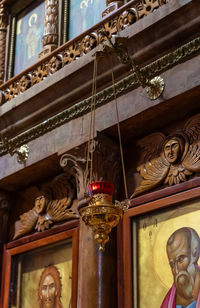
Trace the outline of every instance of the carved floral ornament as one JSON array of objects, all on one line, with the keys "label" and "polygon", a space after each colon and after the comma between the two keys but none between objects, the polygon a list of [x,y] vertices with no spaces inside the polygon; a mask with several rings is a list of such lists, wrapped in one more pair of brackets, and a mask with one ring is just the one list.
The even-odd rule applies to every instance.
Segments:
[{"label": "carved floral ornament", "polygon": [[132,195],[131,198],[145,192],[153,189],[164,184],[170,186],[184,182],[190,178],[194,174],[200,172],[200,113],[187,121],[182,130],[177,131],[167,136],[161,133],[154,133],[144,138],[138,142],[138,146],[143,150],[143,161],[137,168],[138,171],[143,179]]}]

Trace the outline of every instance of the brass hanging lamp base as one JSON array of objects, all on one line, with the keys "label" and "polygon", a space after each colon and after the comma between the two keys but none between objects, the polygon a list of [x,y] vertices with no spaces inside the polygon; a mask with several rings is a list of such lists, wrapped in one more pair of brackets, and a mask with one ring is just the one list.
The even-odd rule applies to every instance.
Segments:
[{"label": "brass hanging lamp base", "polygon": [[81,216],[86,225],[91,227],[93,231],[95,240],[99,243],[99,250],[104,251],[105,245],[109,240],[109,235],[112,229],[117,226],[119,222],[123,215],[123,209],[118,205],[114,205],[111,200],[112,200],[112,195],[114,187],[113,183],[103,182],[94,182],[89,185],[89,189],[90,197],[88,206],[83,208],[79,210]]}]

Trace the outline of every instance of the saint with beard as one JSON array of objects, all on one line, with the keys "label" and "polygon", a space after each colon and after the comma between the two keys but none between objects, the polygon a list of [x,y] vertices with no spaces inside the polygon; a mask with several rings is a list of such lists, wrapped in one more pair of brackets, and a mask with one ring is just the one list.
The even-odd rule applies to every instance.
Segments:
[{"label": "saint with beard", "polygon": [[199,258],[200,252],[200,239],[196,231],[191,228],[185,227],[175,231],[170,237],[167,242],[166,248],[169,261],[174,280],[174,284],[167,294],[160,308],[200,308],[200,269],[197,263]]}]

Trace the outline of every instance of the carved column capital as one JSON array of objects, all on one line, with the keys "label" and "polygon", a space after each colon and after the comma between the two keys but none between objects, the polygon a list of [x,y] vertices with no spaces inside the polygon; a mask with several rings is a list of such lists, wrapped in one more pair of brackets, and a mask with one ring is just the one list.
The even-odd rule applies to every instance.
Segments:
[{"label": "carved column capital", "polygon": [[44,35],[42,41],[43,45],[43,49],[41,53],[39,54],[39,58],[40,58],[51,52],[58,47],[58,0],[46,0],[45,3],[45,16]]},{"label": "carved column capital", "polygon": [[[120,169],[121,171],[119,146],[112,141],[108,138],[103,135],[99,134],[95,139],[90,151],[93,152],[93,168],[92,181],[109,181],[114,184],[117,191],[119,181]],[[80,146],[78,150],[76,148],[76,155],[68,154],[63,154],[60,160],[60,164],[66,173],[70,173],[74,176],[76,180],[77,190],[77,196],[79,203],[79,208],[83,205],[85,201],[85,194],[87,186],[89,183],[89,177],[86,171],[86,152],[87,144],[83,144],[85,145]],[[91,163],[89,159],[89,165]]]},{"label": "carved column capital", "polygon": [[4,80],[5,61],[5,57],[6,41],[7,26],[8,16],[7,10],[4,3],[0,3],[0,84],[2,84]]},{"label": "carved column capital", "polygon": [[65,154],[61,156],[60,163],[61,167],[63,168],[65,172],[70,174],[74,176],[76,182],[77,194],[77,198],[79,202],[84,202],[85,196],[85,182],[84,184],[85,178],[85,172],[86,160],[83,158],[74,156],[74,155],[69,154]]},{"label": "carved column capital", "polygon": [[114,11],[121,7],[124,3],[124,0],[120,1],[110,0],[106,0],[106,4],[107,6],[106,11],[105,9],[102,13],[102,17],[104,17]]}]

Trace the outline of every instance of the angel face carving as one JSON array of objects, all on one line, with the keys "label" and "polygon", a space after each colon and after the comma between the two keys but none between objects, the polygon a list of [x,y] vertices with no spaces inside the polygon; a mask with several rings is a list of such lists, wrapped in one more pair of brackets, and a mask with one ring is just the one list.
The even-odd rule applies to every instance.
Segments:
[{"label": "angel face carving", "polygon": [[180,159],[183,153],[184,144],[183,140],[180,139],[182,138],[176,138],[178,137],[171,139],[166,142],[163,149],[165,157],[170,164],[177,164]]},{"label": "angel face carving", "polygon": [[46,200],[45,196],[42,195],[42,196],[37,197],[35,200],[35,209],[38,214],[42,213],[44,211],[46,204]]},{"label": "angel face carving", "polygon": [[143,150],[143,161],[137,168],[138,171],[143,179],[132,195],[131,198],[146,191],[151,190],[161,185],[170,185],[178,184],[187,180],[192,174],[200,172],[200,114],[198,114],[188,120],[182,130],[177,131],[167,137],[161,133],[154,133],[144,138],[138,142],[139,147]]}]

